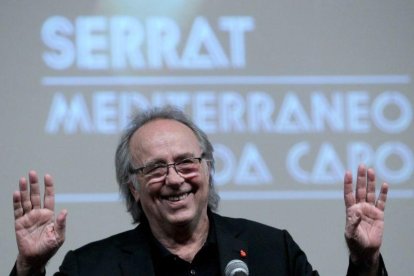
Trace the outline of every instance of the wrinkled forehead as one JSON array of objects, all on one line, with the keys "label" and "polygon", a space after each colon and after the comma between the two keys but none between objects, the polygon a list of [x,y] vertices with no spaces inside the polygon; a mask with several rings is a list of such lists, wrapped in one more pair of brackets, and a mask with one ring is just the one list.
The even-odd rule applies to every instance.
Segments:
[{"label": "wrinkled forehead", "polygon": [[199,155],[201,150],[200,144],[194,132],[189,127],[182,123],[171,119],[156,119],[145,124],[137,130],[135,132],[132,136],[130,142],[130,150],[134,162],[143,163],[153,159],[172,160],[181,155]]}]

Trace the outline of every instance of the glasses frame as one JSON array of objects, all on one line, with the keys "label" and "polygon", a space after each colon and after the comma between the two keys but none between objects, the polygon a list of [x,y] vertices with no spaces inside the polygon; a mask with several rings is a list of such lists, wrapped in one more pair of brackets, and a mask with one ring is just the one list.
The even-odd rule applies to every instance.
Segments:
[{"label": "glasses frame", "polygon": [[[171,167],[173,167],[176,173],[180,175],[182,177],[187,177],[181,173],[177,168],[176,166],[180,164],[180,163],[184,163],[187,160],[198,160],[199,164],[201,164],[202,160],[204,160],[208,161],[209,160],[205,159],[205,154],[203,153],[198,157],[188,157],[176,162],[169,163],[165,164],[159,163],[160,166],[158,166],[166,169],[166,171],[164,175],[157,178],[163,179],[168,175],[170,166]],[[148,174],[144,174],[143,171],[146,168],[150,166],[155,165],[155,163],[151,163],[153,164],[148,164],[138,168],[134,168],[130,167],[129,172],[129,173],[134,174],[138,174],[142,176],[148,176]]]}]

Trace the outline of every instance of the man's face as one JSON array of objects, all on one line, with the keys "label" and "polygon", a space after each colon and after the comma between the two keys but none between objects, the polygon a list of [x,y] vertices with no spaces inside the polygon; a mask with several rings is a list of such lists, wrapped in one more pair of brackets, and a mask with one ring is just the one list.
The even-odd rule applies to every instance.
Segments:
[{"label": "man's face", "polygon": [[[152,226],[167,227],[174,225],[197,224],[202,216],[207,216],[207,211],[209,188],[209,172],[207,162],[202,159],[199,171],[190,177],[183,177],[175,171],[173,166],[169,167],[167,176],[160,181],[153,181],[153,179],[137,174],[140,185],[139,191],[134,192],[135,199],[140,201],[145,214]],[[139,167],[154,163],[170,164],[191,157],[200,157],[202,153],[198,140],[192,130],[183,124],[173,120],[159,119],[147,123],[136,131],[131,138],[130,147],[132,154],[135,167]]]}]

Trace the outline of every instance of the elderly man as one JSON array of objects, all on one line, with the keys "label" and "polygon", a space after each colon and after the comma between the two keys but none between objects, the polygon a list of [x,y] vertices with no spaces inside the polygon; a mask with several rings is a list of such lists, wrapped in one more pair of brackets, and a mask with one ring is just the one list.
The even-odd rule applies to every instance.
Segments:
[{"label": "elderly man", "polygon": [[[318,275],[309,264],[305,255],[287,232],[244,219],[227,218],[214,213],[219,202],[213,183],[214,160],[213,148],[206,135],[181,111],[168,107],[159,109],[152,109],[136,116],[121,138],[116,154],[116,173],[121,192],[125,196],[127,208],[135,222],[139,224],[136,228],[87,245],[76,250],[68,252],[57,275],[249,275]],[[41,206],[37,173],[31,170],[28,181],[22,177],[19,182],[19,189],[13,195],[16,234],[19,253],[12,275],[35,275],[45,273],[45,265],[64,242],[67,210],[63,211],[54,218],[54,186],[51,176],[46,175],[44,181],[45,186],[44,207]],[[352,174],[347,172],[344,179],[344,196],[346,208],[346,223],[345,236],[350,252],[348,275],[387,275],[380,253],[384,223],[383,216],[388,187],[386,183],[382,185],[378,200],[375,196],[375,176],[373,170],[359,166],[355,196],[352,187]]]}]

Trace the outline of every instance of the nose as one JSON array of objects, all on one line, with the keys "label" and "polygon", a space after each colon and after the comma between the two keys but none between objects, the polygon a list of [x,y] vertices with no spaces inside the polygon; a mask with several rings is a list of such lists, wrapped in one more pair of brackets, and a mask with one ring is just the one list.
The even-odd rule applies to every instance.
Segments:
[{"label": "nose", "polygon": [[168,185],[180,185],[184,182],[184,178],[179,174],[175,166],[175,164],[168,164],[167,169],[166,181],[164,182]]}]

